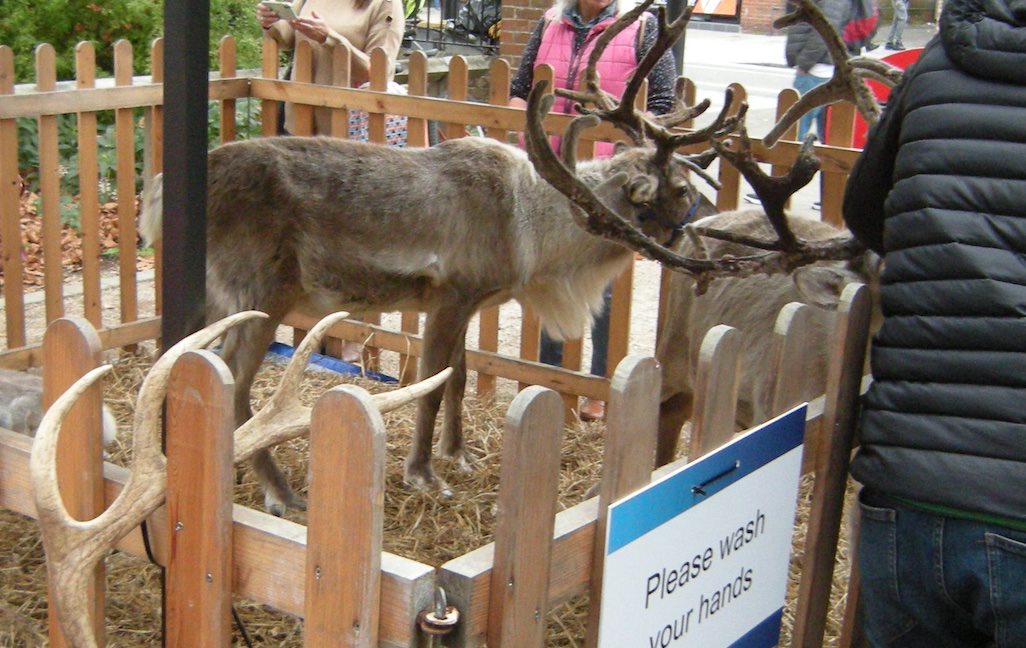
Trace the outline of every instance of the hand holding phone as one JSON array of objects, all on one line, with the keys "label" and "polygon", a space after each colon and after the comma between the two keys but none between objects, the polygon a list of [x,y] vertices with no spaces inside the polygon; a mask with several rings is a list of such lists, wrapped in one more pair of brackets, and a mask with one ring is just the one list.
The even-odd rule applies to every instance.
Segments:
[{"label": "hand holding phone", "polygon": [[291,3],[278,1],[266,0],[261,3],[276,14],[280,19],[288,21],[296,20],[297,16],[294,11]]}]

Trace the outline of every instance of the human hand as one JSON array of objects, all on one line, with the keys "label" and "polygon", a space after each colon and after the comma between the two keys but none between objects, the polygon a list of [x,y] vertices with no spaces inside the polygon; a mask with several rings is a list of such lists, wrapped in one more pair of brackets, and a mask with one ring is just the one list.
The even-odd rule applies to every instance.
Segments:
[{"label": "human hand", "polygon": [[256,6],[256,17],[263,30],[269,29],[275,22],[280,20],[276,13],[269,9],[263,4],[261,3]]},{"label": "human hand", "polygon": [[311,40],[322,44],[326,42],[329,32],[326,22],[320,17],[316,11],[311,11],[310,16],[301,17],[291,23],[294,28]]}]

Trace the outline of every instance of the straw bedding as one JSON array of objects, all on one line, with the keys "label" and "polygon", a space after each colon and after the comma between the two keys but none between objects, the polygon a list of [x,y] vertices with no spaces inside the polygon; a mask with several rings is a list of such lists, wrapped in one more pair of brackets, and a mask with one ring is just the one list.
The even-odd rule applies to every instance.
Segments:
[{"label": "straw bedding", "polygon": [[[435,459],[436,470],[456,491],[455,497],[445,500],[406,488],[402,482],[403,462],[413,424],[413,406],[387,415],[387,484],[384,538],[384,550],[436,566],[490,542],[495,519],[501,445],[508,398],[485,404],[469,394],[465,402],[464,425],[468,447],[478,463],[474,474],[458,473],[446,459]],[[40,646],[46,643],[45,559],[35,521],[8,511],[0,511],[0,624],[0,646]],[[159,570],[143,560],[115,552],[108,557],[107,625],[109,646],[159,646],[160,618]],[[559,505],[565,508],[581,502],[587,490],[598,481],[601,466],[603,425],[578,423],[564,429]],[[254,645],[302,646],[302,621],[250,601],[236,600],[235,607]],[[134,397],[151,359],[145,350],[137,354],[122,354],[105,384],[105,398],[115,411],[124,437],[129,425]],[[587,612],[587,595],[550,609],[547,647],[582,646]],[[795,544],[782,645],[789,645],[811,484],[807,477],[801,486],[802,499],[795,529]],[[827,645],[834,643],[843,614],[848,565],[847,539],[843,531],[827,628]],[[373,392],[392,388],[367,379],[309,370],[300,393],[307,405],[328,388],[345,382],[357,384]],[[297,490],[305,491],[306,441],[299,439],[277,448],[275,455]],[[236,468],[236,501],[259,509],[263,496],[246,466]],[[258,407],[272,392],[284,367],[268,362],[259,375],[252,392]],[[112,458],[117,463],[127,463],[128,438],[121,438]],[[305,515],[295,512],[289,518],[302,524]],[[244,645],[236,628],[234,645]]]}]

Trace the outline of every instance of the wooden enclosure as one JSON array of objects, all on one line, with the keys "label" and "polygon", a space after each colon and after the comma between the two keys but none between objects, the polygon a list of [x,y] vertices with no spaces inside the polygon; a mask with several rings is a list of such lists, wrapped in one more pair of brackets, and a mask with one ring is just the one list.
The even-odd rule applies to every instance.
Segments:
[{"label": "wooden enclosure", "polygon": [[[494,542],[437,568],[381,551],[381,520],[374,507],[384,483],[366,459],[383,453],[381,420],[359,389],[334,389],[319,400],[313,415],[309,528],[232,504],[223,479],[232,452],[224,448],[233,385],[218,357],[203,352],[181,359],[167,407],[181,409],[177,421],[210,434],[167,434],[170,467],[167,503],[150,519],[157,559],[169,569],[167,620],[170,645],[229,644],[226,601],[235,593],[305,619],[307,645],[324,645],[323,637],[352,646],[419,646],[418,614],[431,609],[435,588],[441,585],[462,617],[447,646],[540,646],[538,612],[588,590],[599,578],[604,506],[651,479],[660,376],[654,359],[628,353],[632,281],[630,269],[613,286],[608,378],[581,372],[581,342],[567,343],[563,370],[537,363],[539,327],[533,313],[522,313],[519,355],[499,354],[499,312],[496,307],[480,314],[476,346],[467,350],[467,365],[482,396],[494,392],[497,378],[535,387],[519,394],[508,413],[503,466],[533,466],[532,470],[504,470],[499,497],[503,520]],[[15,368],[45,365],[47,385],[56,394],[99,360],[101,350],[131,346],[160,336],[160,295],[153,316],[140,315],[136,225],[136,165],[142,164],[144,180],[161,169],[162,44],[152,47],[153,75],[134,77],[131,48],[118,42],[114,79],[95,79],[92,46],[79,45],[75,82],[56,82],[52,47],[37,49],[37,84],[15,88],[11,50],[0,45],[0,235],[3,241],[4,343],[0,365]],[[504,141],[523,126],[523,111],[506,107],[510,70],[500,58],[490,66],[490,104],[468,102],[467,63],[457,56],[448,63],[448,99],[426,97],[428,60],[418,52],[408,63],[408,96],[383,93],[385,59],[381,51],[373,53],[371,90],[350,89],[344,73],[333,87],[278,80],[278,51],[268,39],[261,72],[242,73],[236,69],[232,38],[222,40],[220,73],[211,74],[209,97],[222,108],[221,140],[234,139],[236,101],[260,100],[263,135],[274,135],[279,101],[301,105],[296,135],[309,128],[313,106],[334,108],[342,125],[350,108],[370,112],[370,140],[384,142],[384,113],[409,116],[410,146],[427,145],[425,120],[443,121],[449,138],[466,135],[465,125],[482,125],[487,135]],[[823,632],[868,325],[869,297],[865,289],[850,288],[839,314],[826,392],[810,408],[803,470],[817,475],[794,645],[818,646]],[[552,467],[539,460],[560,437],[560,407],[574,406],[581,396],[608,401],[607,447],[599,496],[556,515]],[[18,117],[37,121],[47,342],[33,336],[27,319],[18,181]],[[118,304],[102,303],[96,120],[100,111],[114,111],[117,148]],[[79,217],[83,240],[82,270],[72,278],[61,262],[61,173],[58,163],[57,115],[75,115],[78,131]],[[410,380],[420,349],[416,315],[405,314],[398,328],[386,328],[372,319],[345,321],[331,329],[336,338],[363,342],[375,352],[399,354],[402,380]],[[32,440],[0,429],[0,507],[35,516],[26,473]],[[733,399],[699,398],[689,459],[720,445],[734,433]],[[823,217],[838,222],[844,182],[859,151],[830,145],[816,147],[822,162]],[[714,330],[709,338],[709,393],[735,390],[736,349],[729,330]],[[92,461],[72,470],[87,471],[94,485],[83,515],[94,515],[122,489],[126,470]],[[780,394],[787,394],[803,332],[781,332]],[[717,205],[724,210],[738,207],[742,177],[729,165],[720,165]],[[758,159],[779,168],[794,160],[799,144],[785,140],[769,150],[752,142]],[[828,141],[850,142],[853,112],[850,106],[836,106]],[[311,328],[321,313],[293,313],[285,322],[301,331]],[[298,79],[309,78],[310,50],[301,46],[294,55]],[[144,555],[139,530],[120,540],[119,550]],[[337,503],[341,475],[363,495]],[[348,529],[361,540],[342,553],[332,543]],[[191,563],[167,560],[179,555],[204,556],[204,579]],[[617,140],[619,132],[604,123],[586,136]],[[550,114],[545,127],[560,133],[570,118]],[[140,161],[132,144],[141,128],[146,145]],[[791,90],[781,93],[779,113],[798,98]],[[216,533],[174,534],[175,524]],[[199,404],[182,395],[188,385],[204,396]],[[65,318],[70,303],[80,301],[80,317]],[[336,69],[346,69],[347,51],[338,49]],[[47,346],[74,360],[57,363]],[[797,400],[782,396],[778,402],[789,407]],[[736,101],[745,100],[744,88],[736,87]],[[102,618],[102,597],[97,597],[97,616]],[[203,437],[211,448],[194,446]],[[531,500],[529,512],[516,505]],[[701,410],[722,403],[722,411]]]}]

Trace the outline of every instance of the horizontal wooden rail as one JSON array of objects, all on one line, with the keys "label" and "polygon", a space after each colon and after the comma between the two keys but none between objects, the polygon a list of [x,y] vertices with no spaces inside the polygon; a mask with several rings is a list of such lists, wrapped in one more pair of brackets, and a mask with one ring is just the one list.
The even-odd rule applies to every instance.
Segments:
[{"label": "horizontal wooden rail", "polygon": [[[607,379],[587,373],[567,370],[540,363],[473,349],[467,349],[467,369],[516,381],[544,386],[562,392],[606,401],[609,387]],[[368,346],[418,357],[422,356],[422,336],[393,331],[379,326],[351,320],[344,320],[331,328],[327,335],[351,341],[365,341]],[[294,311],[284,319],[284,324],[303,330],[310,330],[321,318]]]},{"label": "horizontal wooden rail", "polygon": [[[163,104],[163,84],[146,83],[142,85],[129,85],[43,92],[26,92],[0,97],[0,119],[65,114],[146,107]],[[214,79],[209,82],[209,100],[237,99],[250,97],[249,83],[250,79],[239,77],[227,79]]]},{"label": "horizontal wooden rail", "polygon": [[[286,613],[302,616],[304,606],[306,527],[239,505],[233,505],[233,590],[238,596],[260,602]],[[382,552],[381,608],[389,612],[381,616],[380,645],[392,647],[417,645],[416,627],[413,621],[420,610],[431,609],[435,586],[435,568],[388,552]],[[32,518],[36,516],[28,474],[28,466],[32,439],[0,428],[0,506]],[[121,490],[129,475],[127,469],[108,463],[104,466],[106,501],[108,506]],[[150,517],[151,540],[161,563],[168,536],[167,527],[159,522],[168,519],[162,506]],[[146,556],[140,531],[136,529],[117,544],[118,549],[139,557]]]},{"label": "horizontal wooden rail", "polygon": [[[120,348],[159,338],[161,327],[161,317],[151,317],[103,329],[97,331],[103,349]],[[21,370],[31,367],[38,367],[43,365],[42,344],[14,348],[0,353],[0,367]]]}]

